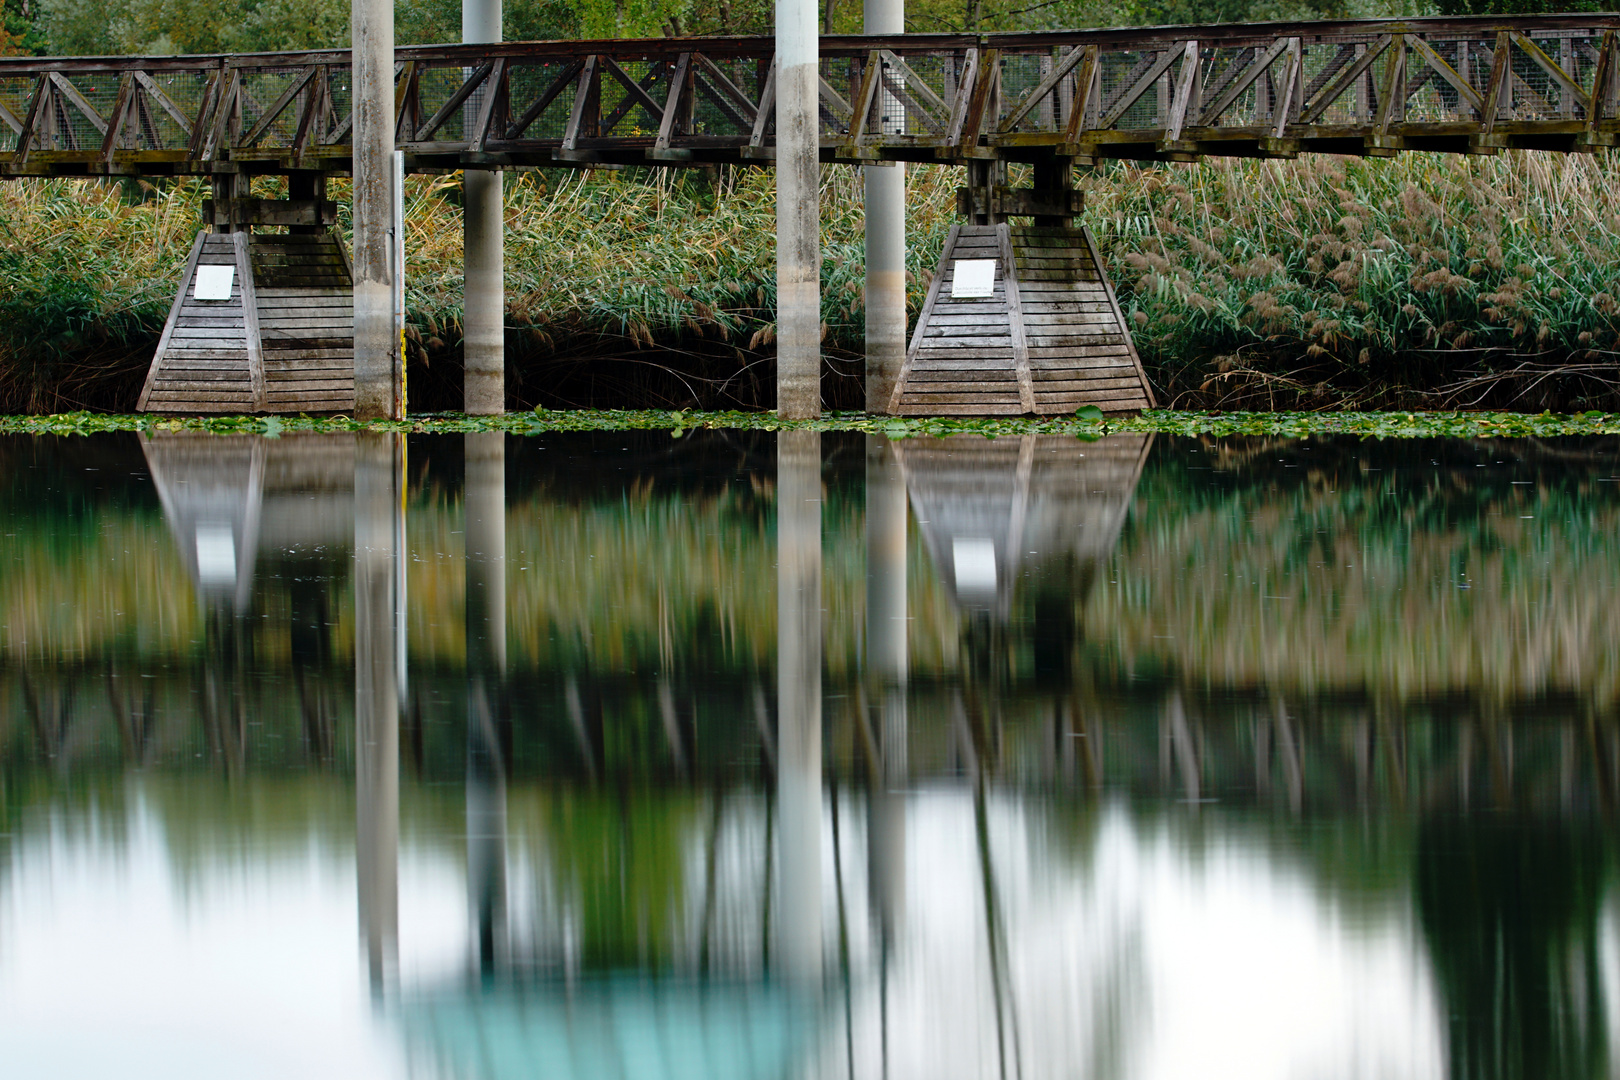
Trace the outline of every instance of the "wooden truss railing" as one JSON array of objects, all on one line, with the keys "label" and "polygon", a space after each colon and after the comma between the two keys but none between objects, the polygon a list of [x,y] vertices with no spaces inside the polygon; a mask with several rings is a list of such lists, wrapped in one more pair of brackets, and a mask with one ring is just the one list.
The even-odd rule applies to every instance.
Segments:
[{"label": "wooden truss railing", "polygon": [[[826,160],[1185,159],[1201,155],[1288,156],[1306,149],[1381,156],[1409,148],[1485,154],[1506,146],[1571,151],[1612,145],[1620,128],[1620,75],[1615,61],[1620,15],[1361,21],[970,36],[828,37],[822,41],[822,154]],[[774,153],[774,62],[770,38],[702,38],[401,48],[396,63],[397,140],[412,169],[768,160]],[[152,58],[21,58],[0,60],[0,175],[345,171],[352,125],[348,52]]]}]

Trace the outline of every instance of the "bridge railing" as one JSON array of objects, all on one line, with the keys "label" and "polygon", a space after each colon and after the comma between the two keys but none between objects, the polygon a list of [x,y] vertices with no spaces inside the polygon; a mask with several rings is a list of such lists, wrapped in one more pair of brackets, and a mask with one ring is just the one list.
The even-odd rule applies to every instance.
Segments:
[{"label": "bridge railing", "polygon": [[[821,70],[822,151],[828,161],[1076,158],[1186,159],[1203,155],[1290,155],[1306,150],[1383,155],[1410,148],[1486,154],[1506,146],[1571,151],[1612,145],[1620,128],[1619,15],[1180,27],[974,37],[926,34],[823,38]],[[770,38],[694,38],[401,48],[396,62],[396,139],[414,169],[764,160],[774,153],[774,60]],[[348,52],[154,58],[21,58],[0,60],[0,175],[340,171],[348,167],[351,118]]]}]

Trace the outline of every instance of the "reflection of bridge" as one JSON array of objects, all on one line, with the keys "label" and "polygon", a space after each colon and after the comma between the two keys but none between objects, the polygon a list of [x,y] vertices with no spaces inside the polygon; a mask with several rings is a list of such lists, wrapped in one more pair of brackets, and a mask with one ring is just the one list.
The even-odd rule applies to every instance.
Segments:
[{"label": "reflection of bridge", "polygon": [[[1377,154],[1410,148],[1486,154],[1504,146],[1570,151],[1612,144],[1620,123],[1613,15],[1567,15],[1131,29],[1034,34],[831,37],[821,41],[820,140],[824,160],[1175,159],[1207,154],[1288,156],[1301,150]],[[774,148],[774,60],[770,38],[704,38],[409,47],[396,50],[396,140],[412,169],[768,161]],[[348,51],[293,54],[142,58],[28,58],[0,60],[0,175],[292,173],[347,170],[353,126]],[[1068,215],[1027,194],[991,192],[1002,213]],[[276,211],[290,223],[318,224],[324,211],[312,201]]]}]

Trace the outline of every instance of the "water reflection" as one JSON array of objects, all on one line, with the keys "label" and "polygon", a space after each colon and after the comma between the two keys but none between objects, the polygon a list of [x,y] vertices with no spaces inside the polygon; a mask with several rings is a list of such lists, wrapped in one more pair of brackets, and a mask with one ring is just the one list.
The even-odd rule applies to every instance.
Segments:
[{"label": "water reflection", "polygon": [[[1620,960],[1610,838],[1616,776],[1616,445],[1608,439],[1541,444],[1018,439],[922,441],[794,433],[426,438],[379,435],[221,440],[176,436],[0,443],[7,567],[0,589],[0,1047],[10,1074],[453,1076],[1318,1076],[1593,1077],[1609,1074]],[[134,1067],[107,1046],[142,1046]]]}]

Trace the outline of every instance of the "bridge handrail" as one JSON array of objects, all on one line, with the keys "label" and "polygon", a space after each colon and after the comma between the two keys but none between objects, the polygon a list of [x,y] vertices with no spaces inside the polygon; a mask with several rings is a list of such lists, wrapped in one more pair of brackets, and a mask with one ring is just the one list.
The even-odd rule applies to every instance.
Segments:
[{"label": "bridge handrail", "polygon": [[[1610,146],[1620,134],[1620,13],[1136,27],[1030,33],[827,36],[822,39],[822,152],[825,160],[965,161],[989,156],[1015,160],[1188,159],[1204,155],[1289,156],[1308,150],[1384,155],[1411,148],[1487,154],[1509,146],[1580,152]],[[773,40],[732,36],[412,46],[397,49],[397,140],[415,170],[769,161],[774,148]],[[154,57],[25,57],[0,59],[0,175],[342,171],[348,169],[348,50]]]}]

